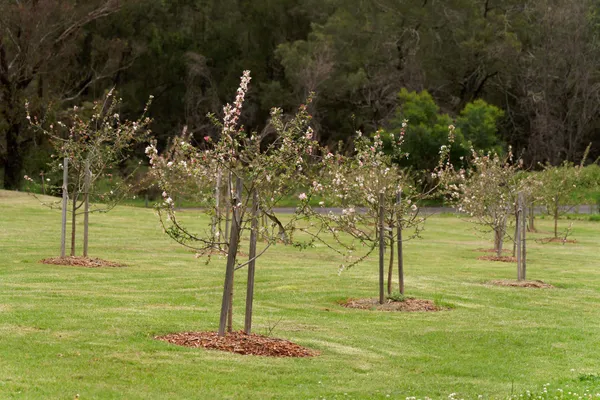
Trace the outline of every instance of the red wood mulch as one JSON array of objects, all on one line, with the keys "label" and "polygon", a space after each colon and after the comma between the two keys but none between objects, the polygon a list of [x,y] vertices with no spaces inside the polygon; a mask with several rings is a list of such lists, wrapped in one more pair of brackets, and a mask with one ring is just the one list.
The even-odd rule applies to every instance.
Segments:
[{"label": "red wood mulch", "polygon": [[40,260],[41,263],[46,264],[58,265],[75,266],[79,266],[89,268],[112,267],[124,267],[125,265],[114,262],[109,261],[96,258],[79,257],[75,256],[63,257],[65,258],[60,257],[50,258]]},{"label": "red wood mulch", "polygon": [[208,349],[220,350],[245,355],[252,355],[274,357],[311,357],[319,355],[318,351],[312,350],[283,339],[273,338],[255,334],[247,335],[242,331],[227,333],[225,337],[219,337],[216,332],[190,332],[174,333],[154,338],[181,346],[197,348],[202,347]]},{"label": "red wood mulch", "polygon": [[343,307],[368,310],[389,311],[418,312],[432,312],[446,310],[446,308],[436,306],[433,301],[421,299],[407,298],[403,301],[395,301],[387,299],[383,304],[379,304],[379,299],[368,298],[364,299],[350,299],[340,303]]},{"label": "red wood mulch", "polygon": [[[492,249],[479,248],[474,250],[477,252],[494,253],[498,252],[496,251],[498,250]],[[507,253],[511,251],[510,250],[504,249],[502,251],[503,253]]]},{"label": "red wood mulch", "polygon": [[545,283],[540,280],[527,281],[527,280],[523,281],[501,280],[495,280],[488,283],[499,286],[517,287],[530,288],[555,288],[553,285]]},{"label": "red wood mulch", "polygon": [[510,256],[500,256],[502,257],[494,256],[482,256],[477,258],[480,260],[495,261],[516,263],[517,261],[518,260],[514,257]]}]

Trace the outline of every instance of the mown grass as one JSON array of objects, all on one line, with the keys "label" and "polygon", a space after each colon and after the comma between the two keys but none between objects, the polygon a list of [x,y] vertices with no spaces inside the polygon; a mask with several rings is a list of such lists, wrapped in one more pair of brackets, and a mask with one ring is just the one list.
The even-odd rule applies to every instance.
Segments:
[{"label": "mown grass", "polygon": [[[386,313],[342,308],[336,302],[347,297],[376,297],[378,268],[375,259],[338,275],[338,261],[333,253],[322,247],[301,251],[278,245],[259,260],[256,284],[255,331],[287,339],[321,351],[320,357],[305,359],[275,359],[184,348],[154,340],[153,336],[179,331],[216,330],[225,261],[217,256],[207,265],[185,249],[170,241],[162,232],[153,210],[120,206],[109,214],[91,216],[91,255],[128,264],[126,268],[89,269],[39,264],[38,259],[59,255],[60,212],[45,209],[27,195],[0,191],[0,398],[71,399],[78,393],[81,399],[222,399],[274,399],[447,397],[454,392],[457,398],[503,398],[529,390],[541,394],[545,383],[583,394],[583,389],[600,387],[599,380],[578,378],[600,374],[600,223],[587,221],[575,221],[572,235],[578,243],[565,245],[530,242],[528,277],[556,285],[557,289],[538,290],[490,286],[485,282],[495,279],[513,279],[516,275],[515,264],[478,261],[475,249],[490,246],[476,235],[467,223],[448,215],[429,218],[422,238],[405,245],[406,295],[452,304],[453,310],[435,313]],[[235,325],[242,328],[245,271],[236,275]],[[551,220],[539,220],[535,237],[543,238],[551,231]],[[188,220],[202,222],[194,212],[187,211]]]}]

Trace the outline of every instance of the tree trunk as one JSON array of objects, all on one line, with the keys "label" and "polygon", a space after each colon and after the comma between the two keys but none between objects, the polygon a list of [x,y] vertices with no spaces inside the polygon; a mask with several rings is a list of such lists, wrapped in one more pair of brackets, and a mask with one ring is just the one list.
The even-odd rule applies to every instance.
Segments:
[{"label": "tree trunk", "polygon": [[238,243],[239,245],[239,236],[241,228],[240,213],[240,208],[236,205],[240,202],[242,193],[242,180],[238,177],[236,181],[236,191],[232,203],[236,206],[233,210],[233,215],[230,234],[225,278],[220,317],[218,336],[223,337],[225,334],[226,326],[230,309],[230,304],[233,285],[234,271],[236,262]]},{"label": "tree trunk", "polygon": [[528,219],[529,217],[529,226],[528,230],[531,232],[535,232],[535,228],[534,224],[535,216],[534,210],[535,204],[534,202],[531,202],[529,208]]},{"label": "tree trunk", "polygon": [[72,196],[72,219],[71,224],[72,222],[71,231],[71,247],[70,254],[73,258],[75,256],[76,234],[76,220],[77,202],[79,194],[74,186]]},{"label": "tree trunk", "polygon": [[393,277],[394,255],[394,242],[393,237],[390,237],[390,256],[388,268],[387,292],[389,296],[390,295],[392,294],[392,281]]},{"label": "tree trunk", "polygon": [[517,207],[516,220],[515,227],[516,229],[514,242],[516,247],[517,269],[517,278],[519,282],[523,280],[521,264],[522,258],[521,260],[522,255],[521,238],[521,230],[522,222],[521,220],[523,215],[522,212],[522,197],[520,192],[518,196]]},{"label": "tree trunk", "polygon": [[502,257],[503,243],[505,224],[505,220],[501,225],[497,226],[494,228],[495,238],[495,249],[498,257]]},{"label": "tree trunk", "polygon": [[379,196],[379,222],[378,226],[379,230],[379,292],[379,303],[383,304],[385,299],[384,284],[384,273],[385,269],[384,265],[385,249],[385,239],[384,216],[384,194],[380,193]]},{"label": "tree trunk", "polygon": [[526,247],[527,215],[527,209],[525,196],[523,194],[522,199],[522,239],[521,237],[522,243],[522,263],[521,267],[522,275],[522,279],[526,281]]},{"label": "tree trunk", "polygon": [[557,238],[558,236],[558,223],[559,209],[559,205],[558,196],[556,196],[554,211],[554,237]]},{"label": "tree trunk", "polygon": [[258,228],[259,223],[258,216],[258,195],[255,189],[253,192],[252,215],[249,252],[248,274],[247,285],[246,307],[245,314],[245,325],[244,330],[247,335],[251,334],[253,306],[254,286],[255,264]]},{"label": "tree trunk", "polygon": [[90,163],[87,159],[85,166],[84,194],[84,225],[83,248],[83,256],[88,257],[89,221],[89,194],[91,182],[91,178]]},{"label": "tree trunk", "polygon": [[[398,276],[399,290],[400,294],[404,295],[404,284],[403,261],[403,250],[402,227],[402,218],[401,213],[397,213],[397,241],[398,263]],[[396,201],[398,205],[401,203],[401,196],[402,192],[400,190],[397,194]]]},{"label": "tree trunk", "polygon": [[67,218],[68,196],[68,158],[63,158],[63,178],[62,193],[63,197],[62,204],[61,234],[61,258],[66,258],[66,232]]},{"label": "tree trunk", "polygon": [[9,190],[19,190],[21,187],[24,156],[23,154],[24,150],[19,142],[22,128],[21,123],[8,121],[9,125],[6,131],[6,153],[4,167],[4,189]]}]

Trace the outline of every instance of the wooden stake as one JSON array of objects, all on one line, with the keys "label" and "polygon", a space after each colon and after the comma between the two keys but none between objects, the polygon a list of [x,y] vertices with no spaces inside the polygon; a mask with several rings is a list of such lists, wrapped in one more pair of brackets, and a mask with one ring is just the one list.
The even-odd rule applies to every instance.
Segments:
[{"label": "wooden stake", "polygon": [[246,300],[245,321],[245,326],[244,330],[247,335],[251,334],[253,306],[254,285],[255,267],[255,262],[258,232],[259,219],[258,212],[258,195],[255,189],[253,192],[252,215],[249,252],[249,257]]},{"label": "wooden stake", "polygon": [[384,205],[384,194],[380,192],[379,197],[379,259],[379,303],[383,304],[385,299],[384,284],[384,274],[385,268],[384,264],[385,250],[385,238],[384,215],[385,210]]},{"label": "wooden stake", "polygon": [[88,256],[88,245],[89,213],[89,194],[91,182],[91,177],[90,164],[89,160],[90,159],[86,160],[85,169],[84,192],[84,227],[83,250],[83,256],[86,257]]},{"label": "wooden stake", "polygon": [[67,218],[68,196],[68,158],[63,158],[63,178],[62,193],[63,197],[62,202],[62,211],[61,234],[61,257],[64,258],[66,257],[66,232]]},{"label": "wooden stake", "polygon": [[515,239],[516,247],[517,269],[517,277],[519,281],[523,281],[521,262],[522,252],[521,239],[522,213],[521,194],[519,193],[517,202],[516,225],[516,232]]},{"label": "wooden stake", "polygon": [[526,242],[527,220],[527,208],[525,196],[521,194],[522,215],[522,261],[521,267],[522,275],[523,280],[526,280],[526,251]]},{"label": "wooden stake", "polygon": [[[402,216],[399,211],[397,214],[397,244],[398,266],[398,274],[399,292],[404,295],[404,284],[403,261],[403,255],[402,224]],[[396,203],[399,207],[401,202],[402,191],[399,191],[396,196]],[[397,208],[400,210],[400,207]]]}]

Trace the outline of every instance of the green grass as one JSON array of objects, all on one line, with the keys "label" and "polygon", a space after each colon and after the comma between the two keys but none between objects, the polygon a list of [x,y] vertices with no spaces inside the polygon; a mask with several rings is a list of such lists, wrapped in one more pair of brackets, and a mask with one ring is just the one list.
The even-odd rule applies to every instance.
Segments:
[{"label": "green grass", "polygon": [[[377,269],[376,259],[338,275],[337,258],[323,247],[301,251],[278,245],[257,262],[255,331],[281,337],[321,351],[321,356],[309,359],[274,359],[179,347],[152,339],[170,332],[217,329],[225,260],[215,257],[208,266],[190,252],[170,241],[162,232],[153,210],[120,206],[109,214],[91,216],[91,255],[128,264],[127,268],[89,269],[38,264],[41,258],[59,255],[60,212],[45,209],[27,195],[0,191],[0,399],[71,399],[78,393],[81,399],[236,399],[401,398],[446,398],[454,392],[457,398],[501,398],[526,392],[543,393],[543,385],[579,393],[600,387],[600,262],[600,223],[587,221],[575,221],[572,235],[578,243],[565,245],[529,243],[528,279],[540,279],[559,287],[551,290],[522,289],[485,285],[488,280],[515,278],[516,265],[478,261],[476,249],[490,245],[473,234],[472,227],[449,215],[429,218],[422,240],[409,242],[405,248],[406,294],[455,306],[449,311],[434,313],[387,313],[342,308],[336,302],[347,297],[376,297]],[[236,276],[235,325],[242,328],[244,271]],[[551,231],[551,220],[538,220],[539,238]],[[188,220],[201,222],[195,212],[187,211]]]}]

